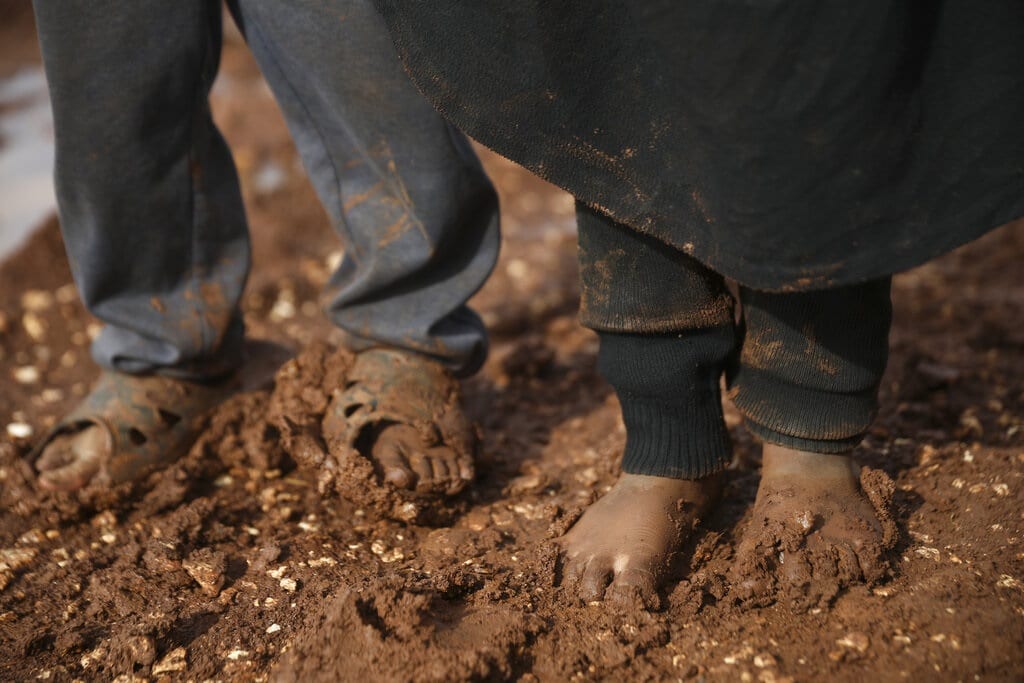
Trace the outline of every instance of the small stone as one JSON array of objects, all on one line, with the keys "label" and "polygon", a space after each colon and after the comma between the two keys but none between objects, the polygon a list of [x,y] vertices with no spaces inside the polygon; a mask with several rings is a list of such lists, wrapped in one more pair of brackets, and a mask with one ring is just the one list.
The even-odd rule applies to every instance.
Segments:
[{"label": "small stone", "polygon": [[328,270],[332,272],[336,270],[340,265],[343,259],[344,253],[339,250],[330,253],[325,260],[325,264]]},{"label": "small stone", "polygon": [[58,288],[55,292],[55,297],[58,302],[64,304],[68,304],[76,302],[78,299],[78,295],[77,290],[74,284],[70,283]]},{"label": "small stone", "polygon": [[293,592],[297,590],[298,585],[295,579],[286,577],[281,579],[279,583],[281,588],[289,592]]},{"label": "small stone", "polygon": [[836,640],[836,644],[846,648],[853,649],[860,653],[865,652],[871,643],[867,635],[859,632],[852,632],[840,639]]},{"label": "small stone", "polygon": [[40,396],[44,403],[51,404],[61,402],[64,398],[64,394],[62,390],[55,388],[47,388],[41,392]]},{"label": "small stone", "polygon": [[88,668],[94,663],[102,659],[106,656],[107,652],[106,648],[102,645],[96,646],[96,648],[82,656],[79,662],[80,666],[84,669]]},{"label": "small stone", "polygon": [[529,271],[529,267],[526,262],[521,259],[516,258],[509,261],[506,267],[506,271],[511,278],[518,279],[522,279],[526,277]]},{"label": "small stone", "polygon": [[0,550],[0,572],[12,571],[16,571],[27,566],[36,558],[38,551],[34,548],[9,548]]},{"label": "small stone", "polygon": [[514,495],[520,495],[526,493],[534,493],[543,489],[547,484],[546,478],[540,474],[535,473],[517,477],[510,482],[509,491]]},{"label": "small stone", "polygon": [[246,658],[249,656],[249,652],[246,650],[237,648],[227,653],[227,659],[234,661],[242,658]]},{"label": "small stone", "polygon": [[594,467],[587,467],[575,474],[575,479],[586,487],[593,487],[598,482],[600,478]]},{"label": "small stone", "polygon": [[31,438],[34,433],[32,426],[23,422],[12,422],[7,425],[6,429],[8,436],[14,439],[22,440]]},{"label": "small stone", "polygon": [[1022,586],[1018,580],[1010,575],[1006,574],[1002,574],[996,584],[997,587],[1004,588],[1021,588]]},{"label": "small stone", "polygon": [[193,552],[182,562],[182,566],[185,570],[199,585],[204,593],[211,596],[218,595],[225,582],[226,558],[225,553],[206,548],[202,548]]},{"label": "small stone", "polygon": [[42,311],[51,307],[54,302],[54,297],[49,291],[43,290],[27,290],[21,296],[21,305],[24,310],[37,312]]},{"label": "small stone", "polygon": [[115,527],[117,524],[117,519],[115,514],[111,510],[106,510],[96,515],[90,520],[90,524],[95,528],[106,529]]},{"label": "small stone", "polygon": [[777,663],[775,657],[769,653],[762,653],[757,655],[753,659],[753,664],[758,668],[774,667]]},{"label": "small stone", "polygon": [[266,634],[272,634],[280,631],[282,627],[276,623],[272,623],[266,630]]},{"label": "small stone", "polygon": [[273,305],[269,316],[272,321],[279,321],[293,318],[296,314],[296,308],[293,302],[284,298],[278,298]]},{"label": "small stone", "polygon": [[21,384],[33,384],[38,382],[40,378],[40,372],[35,366],[21,366],[16,368],[11,372],[15,381]]},{"label": "small stone", "polygon": [[316,559],[309,560],[308,565],[312,568],[317,568],[325,566],[333,566],[337,564],[337,561],[333,558],[324,556]]},{"label": "small stone", "polygon": [[153,663],[156,657],[156,646],[152,637],[139,635],[131,637],[127,639],[127,645],[135,663],[145,666]]},{"label": "small stone", "polygon": [[21,535],[18,539],[18,543],[24,545],[33,545],[41,543],[46,539],[41,529],[33,528]]},{"label": "small stone", "polygon": [[27,334],[36,342],[40,342],[44,340],[46,336],[46,325],[39,316],[32,312],[26,312],[22,318],[22,324]]}]

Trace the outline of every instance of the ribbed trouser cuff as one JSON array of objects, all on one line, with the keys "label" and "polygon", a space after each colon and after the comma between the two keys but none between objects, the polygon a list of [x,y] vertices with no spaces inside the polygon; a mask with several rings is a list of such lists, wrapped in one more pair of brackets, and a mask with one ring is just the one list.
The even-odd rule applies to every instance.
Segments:
[{"label": "ribbed trouser cuff", "polygon": [[735,331],[730,325],[668,335],[645,335],[599,332],[601,343],[598,362],[600,372],[614,388],[619,398],[627,434],[627,440],[621,468],[628,473],[684,479],[698,479],[721,471],[731,458],[731,445],[722,414],[719,381],[726,362],[734,347]]}]

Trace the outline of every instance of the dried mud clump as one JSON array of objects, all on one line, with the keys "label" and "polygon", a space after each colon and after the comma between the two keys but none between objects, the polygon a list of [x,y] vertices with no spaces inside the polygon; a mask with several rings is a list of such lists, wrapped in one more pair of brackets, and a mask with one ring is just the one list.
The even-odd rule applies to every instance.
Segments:
[{"label": "dried mud clump", "polygon": [[461,499],[400,489],[384,481],[379,470],[368,456],[369,445],[353,448],[342,448],[325,434],[324,425],[334,392],[350,384],[349,374],[356,357],[345,349],[333,349],[324,344],[314,344],[280,368],[276,376],[274,388],[268,399],[263,424],[252,425],[261,435],[272,429],[279,437],[279,447],[301,467],[313,471],[321,494],[336,493],[368,512],[407,523],[434,525],[446,524],[466,508]]}]

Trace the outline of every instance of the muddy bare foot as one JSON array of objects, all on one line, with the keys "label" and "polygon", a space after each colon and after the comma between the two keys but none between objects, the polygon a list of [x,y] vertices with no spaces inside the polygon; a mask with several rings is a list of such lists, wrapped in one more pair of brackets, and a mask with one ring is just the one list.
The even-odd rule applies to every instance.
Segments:
[{"label": "muddy bare foot", "polygon": [[612,489],[588,509],[580,519],[558,542],[563,554],[562,570],[563,582],[586,602],[602,600],[640,602],[649,607],[656,607],[658,600],[657,591],[674,555],[701,517],[719,498],[722,478],[716,476],[700,480],[683,480],[623,473]]},{"label": "muddy bare foot", "polygon": [[61,434],[55,437],[43,451],[36,463],[36,468],[39,473],[37,482],[41,489],[51,491],[72,491],[86,486],[99,471],[103,460],[110,455],[110,443],[105,431],[96,426],[90,426],[75,434]]},{"label": "muddy bare foot", "polygon": [[875,583],[887,574],[889,567],[885,554],[895,542],[895,527],[888,509],[893,489],[893,482],[883,472],[866,470],[862,475],[849,456],[812,453],[766,444],[764,448],[762,478],[754,505],[752,519],[742,537],[736,563],[730,577],[735,596],[742,601],[762,605],[784,599],[799,608],[830,602],[843,588],[858,582]]},{"label": "muddy bare foot", "polygon": [[391,425],[383,429],[377,436],[372,447],[371,456],[382,472],[383,480],[399,488],[424,492],[439,491],[451,496],[462,490],[474,475],[473,459],[465,454],[459,454],[452,448],[443,444],[430,447],[424,446],[423,438],[418,430],[408,425]]}]

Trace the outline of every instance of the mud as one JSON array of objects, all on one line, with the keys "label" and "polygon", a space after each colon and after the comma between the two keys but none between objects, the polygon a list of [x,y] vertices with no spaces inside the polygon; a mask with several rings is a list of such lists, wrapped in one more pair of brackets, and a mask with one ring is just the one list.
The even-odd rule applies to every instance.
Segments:
[{"label": "mud", "polygon": [[[323,396],[250,392],[223,403],[188,456],[106,510],[82,505],[72,495],[41,496],[31,487],[22,458],[41,434],[80,399],[96,375],[86,347],[96,327],[75,299],[54,220],[0,267],[0,506],[0,680],[501,680],[1004,680],[1024,678],[1024,563],[1021,502],[1024,479],[1024,274],[1024,225],[1012,226],[896,280],[892,360],[882,388],[882,412],[856,459],[891,478],[895,545],[885,554],[892,571],[872,584],[839,591],[819,605],[742,604],[729,577],[755,501],[760,449],[726,405],[736,455],[726,477],[723,501],[682,548],[656,611],[579,604],[560,587],[552,541],[615,481],[624,436],[614,397],[595,372],[596,338],[578,326],[570,200],[504,161],[488,155],[485,160],[502,193],[507,245],[494,277],[474,302],[495,334],[492,355],[483,371],[464,385],[466,408],[483,429],[476,483],[462,494],[464,509],[442,528],[392,521],[340,497],[321,497],[314,473],[297,466],[271,413],[276,401],[322,406]],[[243,306],[250,335],[299,350],[319,340],[337,341],[315,302],[339,248],[289,145],[285,128],[240,44],[229,41],[224,57],[225,84],[213,105],[240,167],[254,240],[255,269]],[[284,182],[262,192],[253,180],[269,165],[285,170]]]}]

